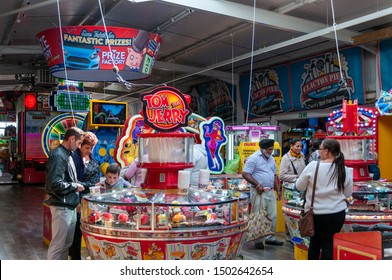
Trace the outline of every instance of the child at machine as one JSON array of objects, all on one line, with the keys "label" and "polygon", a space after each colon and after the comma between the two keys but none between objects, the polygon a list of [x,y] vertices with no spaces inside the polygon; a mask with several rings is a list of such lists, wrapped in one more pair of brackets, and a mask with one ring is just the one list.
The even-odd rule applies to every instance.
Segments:
[{"label": "child at machine", "polygon": [[121,177],[120,176],[120,166],[115,163],[111,163],[107,168],[105,176],[105,180],[96,184],[98,186],[107,191],[110,190],[121,190],[124,188],[130,187],[131,185],[130,183]]}]

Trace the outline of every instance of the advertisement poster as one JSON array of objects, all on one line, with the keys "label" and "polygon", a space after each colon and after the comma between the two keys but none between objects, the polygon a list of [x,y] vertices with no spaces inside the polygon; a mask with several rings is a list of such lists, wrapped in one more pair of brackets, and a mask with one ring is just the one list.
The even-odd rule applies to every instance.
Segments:
[{"label": "advertisement poster", "polygon": [[200,106],[199,109],[204,108],[206,109],[206,112],[199,112],[199,114],[205,117],[218,116],[225,121],[235,122],[235,118],[236,112],[234,112],[235,94],[236,90],[232,88],[232,86],[222,81],[215,81],[215,82],[198,86],[197,90],[202,99],[206,103],[205,106]]},{"label": "advertisement poster", "polygon": [[47,61],[51,75],[58,78],[65,78],[65,67],[67,72],[67,79],[81,81],[117,81],[117,76],[113,69],[116,66],[125,80],[134,80],[146,78],[150,75],[156,56],[161,44],[161,38],[157,35],[146,31],[120,27],[107,27],[105,32],[104,26],[67,26],[62,28],[61,31],[57,28],[49,29],[39,33],[37,37]]},{"label": "advertisement poster", "polygon": [[[249,84],[249,75],[243,76],[240,83],[241,88],[242,106],[250,115],[251,118],[260,117],[285,111],[289,111],[291,107],[288,78],[288,70],[287,66],[282,66],[255,73],[252,75],[250,91],[250,100],[248,100]],[[249,111],[248,108],[248,103],[249,105]]]},{"label": "advertisement poster", "polygon": [[290,68],[292,88],[293,104],[295,110],[332,108],[341,105],[343,99],[349,99],[353,100],[357,99],[359,104],[364,104],[364,92],[362,72],[362,50],[359,48],[352,48],[340,51],[340,61],[341,69],[339,66],[339,60],[336,52],[328,52],[316,57],[299,61],[291,64]]}]

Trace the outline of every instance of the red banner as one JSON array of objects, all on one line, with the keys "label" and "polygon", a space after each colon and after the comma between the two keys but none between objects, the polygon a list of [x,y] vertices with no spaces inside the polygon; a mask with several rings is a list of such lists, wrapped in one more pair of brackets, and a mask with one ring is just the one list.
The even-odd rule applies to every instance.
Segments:
[{"label": "red banner", "polygon": [[71,80],[86,81],[117,81],[117,76],[114,70],[117,68],[124,80],[134,80],[146,78],[150,75],[156,56],[162,41],[158,35],[146,31],[120,27],[107,27],[105,32],[104,26],[68,26],[61,29],[55,28],[44,31],[38,34],[37,38],[40,43],[52,75],[59,78],[66,78]]}]

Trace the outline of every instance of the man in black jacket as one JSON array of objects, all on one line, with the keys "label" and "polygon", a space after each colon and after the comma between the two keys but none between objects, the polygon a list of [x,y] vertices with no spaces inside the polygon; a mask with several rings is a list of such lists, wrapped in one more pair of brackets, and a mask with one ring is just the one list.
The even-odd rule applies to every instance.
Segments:
[{"label": "man in black jacket", "polygon": [[85,189],[77,179],[77,175],[75,165],[71,156],[73,151],[80,146],[84,138],[84,132],[80,129],[76,127],[71,127],[66,132],[63,141],[60,146],[53,150],[49,157],[46,167],[46,191],[49,196],[47,202],[50,206],[52,218],[51,224],[52,228],[52,239],[48,251],[48,259],[63,260],[68,260],[68,250],[72,243],[76,221],[76,211],[75,209],[79,202],[79,193]]}]

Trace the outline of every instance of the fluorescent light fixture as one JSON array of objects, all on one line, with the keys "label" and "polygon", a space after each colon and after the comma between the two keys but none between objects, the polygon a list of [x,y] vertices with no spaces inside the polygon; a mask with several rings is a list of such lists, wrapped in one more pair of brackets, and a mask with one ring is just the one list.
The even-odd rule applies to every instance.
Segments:
[{"label": "fluorescent light fixture", "polygon": [[127,0],[132,3],[137,3],[148,2],[151,0]]}]

